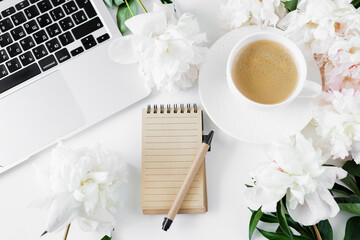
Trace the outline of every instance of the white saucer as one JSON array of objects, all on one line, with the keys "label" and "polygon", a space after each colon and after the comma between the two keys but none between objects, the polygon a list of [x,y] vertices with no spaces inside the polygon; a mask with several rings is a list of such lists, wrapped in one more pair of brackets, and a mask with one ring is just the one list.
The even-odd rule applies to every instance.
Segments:
[{"label": "white saucer", "polygon": [[[236,43],[243,37],[249,34],[260,31],[267,31],[276,32],[282,34],[282,31],[274,28],[265,28],[250,26],[238,29],[228,33],[218,40],[210,49],[207,60],[202,66],[200,70],[199,81],[199,92],[203,107],[213,122],[225,132],[235,138],[246,142],[263,144],[271,142],[282,137],[294,135],[303,129],[312,120],[311,100],[307,99],[297,99],[287,106],[278,109],[267,111],[261,111],[250,108],[247,104],[240,102],[233,97],[228,87],[226,77],[226,67],[228,55]],[[316,63],[312,57],[307,57],[308,64],[308,79],[317,82],[321,85],[321,75]],[[305,51],[305,56],[309,56],[309,52]]]}]

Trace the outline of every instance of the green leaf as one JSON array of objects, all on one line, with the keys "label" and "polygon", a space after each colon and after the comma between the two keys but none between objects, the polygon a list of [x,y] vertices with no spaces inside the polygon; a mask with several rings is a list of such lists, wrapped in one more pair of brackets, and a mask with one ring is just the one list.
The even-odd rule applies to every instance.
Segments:
[{"label": "green leaf", "polygon": [[287,214],[285,216],[288,222],[288,225],[294,229],[302,235],[304,235],[310,238],[316,238],[315,233],[311,230],[313,229],[312,227],[308,227],[300,225],[299,223],[295,221]]},{"label": "green leaf", "polygon": [[287,240],[289,239],[285,234],[281,233],[276,233],[268,232],[264,230],[258,229],[259,232],[266,238],[270,240]]},{"label": "green leaf", "polygon": [[41,234],[40,238],[41,237],[47,234],[49,232],[45,231]]},{"label": "green leaf", "polygon": [[341,180],[344,184],[345,184],[355,193],[359,195],[360,195],[360,191],[354,179],[348,174],[346,177]]},{"label": "green leaf", "polygon": [[132,17],[133,16],[132,14],[133,13],[135,16],[138,12],[138,6],[136,2],[136,0],[127,0],[128,3],[132,11],[132,13],[131,13],[131,12],[125,3],[121,4],[118,8],[117,15],[117,21],[118,27],[121,33],[124,34],[128,29],[126,25],[125,26],[125,21]]},{"label": "green leaf", "polygon": [[260,221],[268,223],[278,223],[278,221],[276,217],[274,216],[269,215],[267,214],[263,214],[263,215],[260,220]]},{"label": "green leaf", "polygon": [[277,213],[276,215],[281,228],[285,235],[289,237],[287,238],[293,239],[293,235],[288,225],[287,220],[285,216],[285,211],[282,200],[280,200],[277,204]]},{"label": "green leaf", "polygon": [[262,213],[261,208],[257,209],[259,210],[253,212],[250,220],[249,227],[249,240],[251,240],[251,238],[256,227],[263,214],[263,211]]},{"label": "green leaf", "polygon": [[360,198],[348,198],[340,197],[336,197],[335,200],[338,203],[360,203]]},{"label": "green leaf", "polygon": [[173,2],[170,0],[159,0],[163,3],[161,4],[170,4]]},{"label": "green leaf", "polygon": [[100,240],[111,240],[113,238],[111,237],[110,237],[106,235],[107,236],[105,236]]},{"label": "green leaf", "polygon": [[341,210],[345,211],[359,215],[360,215],[360,198],[335,198],[335,200],[338,204]]},{"label": "green leaf", "polygon": [[340,203],[338,204],[340,209],[347,212],[355,214],[360,215],[360,203]]},{"label": "green leaf", "polygon": [[343,186],[336,183],[335,183],[333,188],[329,191],[337,193],[347,196],[348,196],[353,194],[354,193],[347,188]]},{"label": "green leaf", "polygon": [[289,0],[291,1],[284,2],[285,8],[291,12],[291,11],[295,10],[297,6],[298,0]]},{"label": "green leaf", "polygon": [[120,31],[123,35],[128,29],[126,25],[125,26],[125,21],[130,18],[132,17],[130,12],[127,7],[126,4],[123,4],[118,7],[117,16],[117,24]]},{"label": "green leaf", "polygon": [[113,0],[103,0],[105,4],[108,8],[113,8]]},{"label": "green leaf", "polygon": [[358,239],[360,235],[360,217],[351,217],[347,222],[345,231],[345,235],[344,240],[351,240]]},{"label": "green leaf", "polygon": [[359,8],[360,6],[360,0],[354,0],[350,3],[353,4],[355,8]]},{"label": "green leaf", "polygon": [[347,171],[349,173],[355,176],[356,176],[360,177],[360,165],[358,165],[354,160],[346,162],[343,166],[343,169]]},{"label": "green leaf", "polygon": [[328,220],[323,220],[318,223],[318,229],[322,238],[322,240],[333,240],[333,231],[331,226]]},{"label": "green leaf", "polygon": [[355,180],[358,187],[360,190],[360,177],[355,176]]},{"label": "green leaf", "polygon": [[125,3],[124,0],[113,0],[113,1],[116,6],[120,6],[121,4]]},{"label": "green leaf", "polygon": [[[289,240],[289,237],[287,236],[283,233],[274,233],[265,231],[258,228],[258,231],[266,238],[270,240]],[[293,236],[293,239],[296,240],[310,240],[312,239],[307,237],[301,236]]]},{"label": "green leaf", "polygon": [[316,233],[315,232],[315,228],[314,230],[313,226],[307,226],[306,229],[310,232],[310,236],[313,236],[309,238],[313,239],[317,239]]}]

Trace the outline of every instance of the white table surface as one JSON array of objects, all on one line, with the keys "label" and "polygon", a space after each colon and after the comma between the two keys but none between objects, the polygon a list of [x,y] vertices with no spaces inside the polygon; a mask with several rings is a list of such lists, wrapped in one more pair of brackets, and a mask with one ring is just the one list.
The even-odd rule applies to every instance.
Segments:
[{"label": "white table surface", "polygon": [[[244,183],[249,182],[248,172],[252,170],[264,160],[264,146],[249,144],[235,140],[221,131],[210,120],[204,113],[206,132],[214,128],[215,132],[212,150],[207,156],[208,213],[199,215],[178,215],[171,228],[167,233],[160,229],[164,216],[160,215],[146,216],[142,214],[140,203],[141,135],[141,109],[148,104],[175,103],[198,103],[201,107],[197,86],[195,88],[172,95],[155,91],[147,98],[125,110],[79,134],[65,142],[75,148],[85,146],[91,147],[99,143],[118,153],[128,164],[128,183],[122,187],[124,206],[119,210],[117,226],[113,235],[114,240],[164,240],[179,240],[224,239],[228,240],[237,239],[243,240],[248,239],[248,225],[250,214],[243,200]],[[29,202],[45,193],[38,184],[34,172],[33,165],[43,166],[47,165],[50,158],[50,150],[46,150],[24,163],[0,175],[0,239],[28,240],[37,239],[44,230],[47,215],[46,211],[29,207]],[[218,27],[218,0],[175,0],[178,12],[191,12],[197,17],[202,30],[208,33],[208,47],[225,32]],[[70,240],[100,240],[103,234],[84,232],[78,227],[77,223],[73,223],[68,238]],[[348,214],[341,214],[333,221],[335,228],[335,239],[342,239]],[[59,240],[63,238],[64,231],[43,236],[44,240]],[[257,232],[254,239],[261,239]],[[143,0],[146,5],[149,0]]]}]

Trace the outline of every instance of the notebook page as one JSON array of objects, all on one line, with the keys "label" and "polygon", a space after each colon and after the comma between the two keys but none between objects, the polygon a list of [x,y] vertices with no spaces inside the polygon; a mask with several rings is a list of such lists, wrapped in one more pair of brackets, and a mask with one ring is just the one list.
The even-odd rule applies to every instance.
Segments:
[{"label": "notebook page", "polygon": [[[202,118],[200,109],[195,113],[193,109],[189,114],[187,111],[174,113],[174,110],[154,113],[152,108],[149,114],[146,109],[143,110],[142,163],[142,206],[144,214],[163,214],[167,212],[176,196],[200,147],[202,143]],[[180,209],[179,213],[198,213],[206,211],[206,196],[205,173],[205,168],[203,163]]]}]

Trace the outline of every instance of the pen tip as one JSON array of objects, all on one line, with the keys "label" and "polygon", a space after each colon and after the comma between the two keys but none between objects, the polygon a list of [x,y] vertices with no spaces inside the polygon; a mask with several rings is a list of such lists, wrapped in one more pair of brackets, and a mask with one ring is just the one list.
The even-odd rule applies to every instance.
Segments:
[{"label": "pen tip", "polygon": [[162,229],[165,231],[167,231],[170,227],[173,221],[172,220],[167,218],[168,217],[165,217],[163,222],[162,225]]},{"label": "pen tip", "polygon": [[213,129],[207,136],[204,142],[205,143],[209,145],[210,147],[213,137],[214,133]]}]

